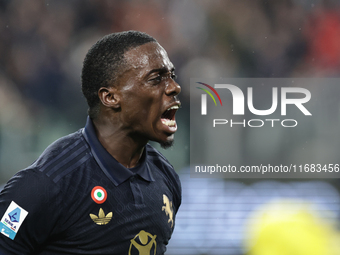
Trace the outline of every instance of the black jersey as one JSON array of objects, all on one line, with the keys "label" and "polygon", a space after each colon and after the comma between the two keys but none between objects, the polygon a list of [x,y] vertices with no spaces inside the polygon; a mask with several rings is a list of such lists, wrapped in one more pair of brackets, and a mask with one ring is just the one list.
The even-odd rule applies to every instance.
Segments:
[{"label": "black jersey", "polygon": [[179,179],[173,168],[163,156],[150,145],[146,145],[138,167],[129,170],[116,161],[105,149],[97,139],[92,121],[88,119],[86,126],[77,132],[62,138],[51,144],[35,162],[26,169],[19,172],[9,180],[0,195],[0,231],[0,251],[6,255],[15,254],[115,254],[133,255],[138,254],[163,254],[173,231],[175,223],[175,215],[181,203],[181,189]]}]

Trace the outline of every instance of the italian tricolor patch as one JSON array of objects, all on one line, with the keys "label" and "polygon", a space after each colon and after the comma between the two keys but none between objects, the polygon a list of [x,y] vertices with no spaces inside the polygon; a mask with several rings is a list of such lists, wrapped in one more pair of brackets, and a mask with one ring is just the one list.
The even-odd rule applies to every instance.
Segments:
[{"label": "italian tricolor patch", "polygon": [[107,198],[107,193],[105,189],[104,188],[100,186],[97,186],[92,189],[91,196],[94,202],[98,203],[96,204],[101,204],[105,202]]}]

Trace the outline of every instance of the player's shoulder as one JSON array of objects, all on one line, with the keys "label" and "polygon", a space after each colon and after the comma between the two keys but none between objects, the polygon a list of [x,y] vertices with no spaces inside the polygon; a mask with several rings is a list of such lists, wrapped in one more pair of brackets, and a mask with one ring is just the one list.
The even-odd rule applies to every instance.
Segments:
[{"label": "player's shoulder", "polygon": [[171,164],[162,153],[161,153],[155,148],[149,144],[147,144],[146,147],[147,158],[149,162],[151,162],[164,174],[169,178],[173,180],[174,182],[179,183],[179,178],[174,168]]},{"label": "player's shoulder", "polygon": [[39,163],[44,163],[40,161],[44,160],[42,159],[46,160],[54,157],[61,153],[65,154],[70,150],[77,148],[78,148],[83,145],[84,141],[84,139],[82,135],[82,129],[78,130],[78,131],[65,136],[58,139],[49,145],[44,151],[38,159]]},{"label": "player's shoulder", "polygon": [[89,147],[84,138],[82,134],[82,128],[76,132],[60,138],[48,146],[35,162],[26,169],[36,172],[39,172],[50,179],[55,182],[59,181],[63,176],[71,172],[85,162],[90,158],[90,151]]}]

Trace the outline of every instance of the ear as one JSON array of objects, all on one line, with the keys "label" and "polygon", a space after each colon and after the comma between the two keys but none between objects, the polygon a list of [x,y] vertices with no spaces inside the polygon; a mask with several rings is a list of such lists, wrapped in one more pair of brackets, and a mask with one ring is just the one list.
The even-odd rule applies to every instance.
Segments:
[{"label": "ear", "polygon": [[109,108],[113,108],[117,109],[120,108],[120,98],[117,92],[118,92],[116,88],[114,87],[101,87],[98,91],[98,95],[100,100],[103,105]]}]

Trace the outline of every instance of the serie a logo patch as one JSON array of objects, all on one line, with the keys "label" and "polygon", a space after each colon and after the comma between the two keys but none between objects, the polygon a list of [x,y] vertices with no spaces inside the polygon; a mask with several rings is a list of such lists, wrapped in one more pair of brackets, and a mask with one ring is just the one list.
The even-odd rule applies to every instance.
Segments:
[{"label": "serie a logo patch", "polygon": [[14,240],[15,237],[21,225],[28,214],[28,212],[13,201],[12,201],[2,218],[0,224],[0,233],[8,237],[13,240]]}]

